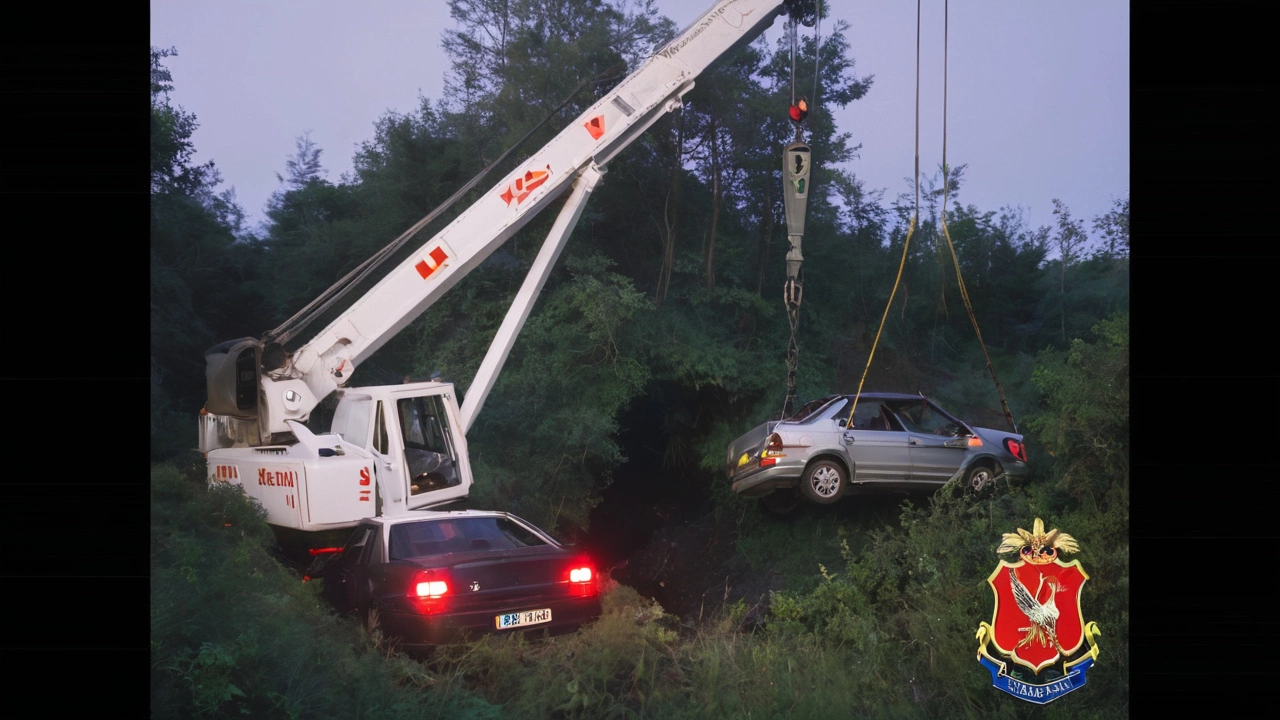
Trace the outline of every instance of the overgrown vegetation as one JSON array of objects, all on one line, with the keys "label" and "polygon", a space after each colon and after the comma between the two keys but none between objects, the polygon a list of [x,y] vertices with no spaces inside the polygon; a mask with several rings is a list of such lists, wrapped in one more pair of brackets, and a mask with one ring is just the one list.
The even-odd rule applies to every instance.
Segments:
[{"label": "overgrown vegetation", "polygon": [[171,464],[153,466],[151,477],[151,717],[194,718],[344,718],[498,717],[498,709],[463,688],[433,690],[434,678],[413,662],[374,645],[356,623],[334,616],[319,597],[317,583],[303,583],[271,553],[274,540],[258,509],[236,487],[205,488],[201,468],[184,474]]},{"label": "overgrown vegetation", "polygon": [[[571,89],[622,59],[632,66],[676,29],[635,3],[451,1],[458,27],[447,34],[457,61],[448,98],[467,98],[467,108],[426,100],[416,112],[378,118],[349,178],[326,180],[319,148],[303,135],[260,235],[247,231],[213,164],[192,165],[194,116],[169,104],[168,50],[152,50],[152,717],[503,717],[526,718],[1126,717],[1128,713],[1128,200],[1093,219],[1100,243],[1062,206],[1057,227],[1028,228],[1018,212],[962,205],[963,166],[950,169],[944,210],[940,177],[923,181],[928,190],[898,298],[868,376],[867,388],[930,393],[959,414],[995,428],[1002,422],[982,353],[960,301],[937,215],[942,209],[992,358],[1027,437],[1035,475],[974,502],[947,488],[933,496],[787,522],[772,520],[718,483],[726,443],[781,408],[787,323],[777,298],[785,269],[776,153],[791,130],[777,112],[789,87],[789,50],[756,43],[700,79],[683,112],[663,120],[611,164],[471,433],[475,503],[510,510],[571,538],[585,533],[592,506],[633,449],[620,443],[627,407],[641,394],[664,408],[662,425],[638,432],[659,463],[647,468],[701,487],[729,531],[736,556],[751,574],[773,578],[768,603],[730,602],[697,618],[679,618],[624,585],[608,590],[605,616],[577,634],[536,643],[501,637],[449,648],[424,664],[406,658],[322,605],[316,589],[276,561],[271,531],[240,494],[205,489],[193,431],[204,391],[202,351],[223,339],[261,335],[439,203],[564,99]],[[889,294],[913,209],[905,195],[889,203],[836,164],[857,148],[820,112],[807,133],[816,154],[805,246],[802,400],[857,386]],[[1101,628],[1101,656],[1085,688],[1041,709],[998,693],[976,660],[976,625],[992,615],[990,576],[1000,536],[1038,518],[1077,537],[1090,580],[1083,594],[1083,614]],[[552,218],[545,212],[358,370],[363,385],[441,372],[464,392]],[[797,68],[812,68],[820,51],[826,104],[854,103],[873,87],[857,75],[839,22],[816,49],[806,40]],[[596,98],[585,92],[552,120],[562,126]],[[534,135],[536,148],[558,127]]]}]

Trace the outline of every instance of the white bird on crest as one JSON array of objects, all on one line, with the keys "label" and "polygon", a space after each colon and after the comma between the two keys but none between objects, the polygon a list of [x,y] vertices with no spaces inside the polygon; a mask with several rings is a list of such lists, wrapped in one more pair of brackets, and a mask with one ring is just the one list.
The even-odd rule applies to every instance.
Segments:
[{"label": "white bird on crest", "polygon": [[[1044,646],[1052,645],[1058,652],[1063,653],[1056,634],[1056,622],[1059,616],[1059,611],[1055,603],[1055,597],[1060,584],[1057,578],[1040,575],[1040,581],[1034,594],[1020,581],[1013,568],[1008,568],[1012,591],[1019,609],[1031,620],[1032,625],[1018,629],[1027,635],[1018,643],[1017,647],[1031,644],[1033,640],[1038,640]],[[1037,598],[1046,581],[1050,588],[1050,596],[1044,603],[1040,603]]]}]

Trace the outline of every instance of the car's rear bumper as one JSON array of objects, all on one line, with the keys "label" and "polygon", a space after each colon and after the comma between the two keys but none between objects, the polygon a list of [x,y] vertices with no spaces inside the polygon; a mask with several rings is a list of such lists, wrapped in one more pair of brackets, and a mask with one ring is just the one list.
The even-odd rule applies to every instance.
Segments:
[{"label": "car's rear bumper", "polygon": [[733,491],[740,496],[749,497],[761,497],[771,493],[778,488],[796,487],[804,468],[804,463],[796,461],[787,462],[787,458],[781,458],[778,464],[763,468],[751,468],[737,473],[731,477]]},{"label": "car's rear bumper", "polygon": [[[457,610],[428,615],[390,610],[379,613],[378,622],[384,635],[399,640],[399,646],[407,650],[419,649],[472,639],[488,634],[526,631],[530,634],[548,633],[552,635],[570,632],[600,616],[601,606],[599,594],[591,597],[536,600],[508,607]],[[553,621],[518,628],[497,630],[494,619],[501,614],[550,608]]]}]

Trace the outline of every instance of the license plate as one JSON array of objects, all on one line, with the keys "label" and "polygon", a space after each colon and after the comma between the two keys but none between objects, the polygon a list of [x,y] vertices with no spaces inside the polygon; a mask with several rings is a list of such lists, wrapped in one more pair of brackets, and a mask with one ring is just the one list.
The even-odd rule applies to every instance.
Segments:
[{"label": "license plate", "polygon": [[537,610],[518,612],[499,615],[495,617],[495,625],[498,630],[533,625],[550,622],[552,618],[551,609],[539,609]]}]

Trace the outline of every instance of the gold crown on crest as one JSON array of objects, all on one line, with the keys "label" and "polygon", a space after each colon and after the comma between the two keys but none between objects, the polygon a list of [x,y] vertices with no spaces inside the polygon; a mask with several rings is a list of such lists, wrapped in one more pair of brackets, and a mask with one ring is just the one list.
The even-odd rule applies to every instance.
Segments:
[{"label": "gold crown on crest", "polygon": [[1035,518],[1032,533],[1019,527],[1016,533],[1004,533],[1002,542],[995,552],[999,554],[1017,551],[1022,558],[1030,563],[1039,565],[1051,563],[1056,559],[1059,552],[1068,553],[1079,553],[1079,548],[1073,537],[1068,534],[1059,532],[1056,528],[1045,532],[1043,520]]}]

